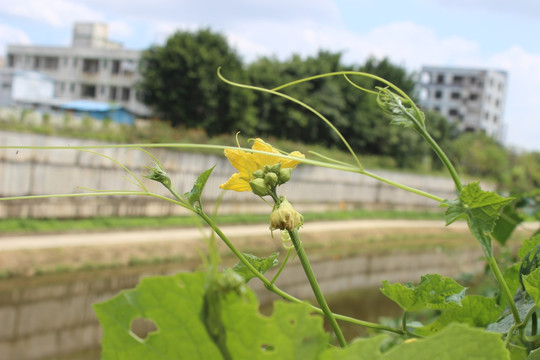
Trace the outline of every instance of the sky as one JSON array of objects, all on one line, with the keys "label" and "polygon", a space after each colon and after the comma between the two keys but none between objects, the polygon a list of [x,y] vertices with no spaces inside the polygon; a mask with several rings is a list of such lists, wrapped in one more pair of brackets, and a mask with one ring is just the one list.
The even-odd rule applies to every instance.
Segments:
[{"label": "sky", "polygon": [[342,52],[344,64],[362,64],[369,56],[384,57],[412,72],[418,72],[423,65],[436,66],[457,66],[508,71],[509,79],[505,111],[505,145],[529,151],[540,151],[540,115],[537,110],[540,97],[540,0],[389,0],[383,1],[361,0],[175,0],[19,0],[0,2],[0,57],[4,57],[8,44],[24,44],[58,46],[71,45],[72,27],[75,22],[104,22],[109,24],[109,39],[122,43],[127,48],[140,50],[162,43],[176,30],[194,31],[204,27],[222,33],[247,64],[261,56],[273,56],[283,60],[295,53],[304,56],[314,55],[320,50]]}]

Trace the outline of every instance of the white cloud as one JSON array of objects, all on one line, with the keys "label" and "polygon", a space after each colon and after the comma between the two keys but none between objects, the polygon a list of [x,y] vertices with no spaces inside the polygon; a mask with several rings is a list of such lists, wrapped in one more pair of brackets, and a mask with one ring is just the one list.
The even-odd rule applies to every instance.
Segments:
[{"label": "white cloud", "polygon": [[32,43],[29,37],[24,31],[19,29],[6,25],[0,23],[0,57],[3,57],[6,53],[6,45],[11,44],[23,45]]},{"label": "white cloud", "polygon": [[43,23],[58,28],[67,28],[71,27],[73,22],[78,21],[104,21],[103,13],[93,10],[89,7],[79,3],[66,0],[51,0],[47,1],[35,0],[19,0],[17,1],[10,1],[3,4],[3,12],[9,15],[31,20],[39,23]]}]

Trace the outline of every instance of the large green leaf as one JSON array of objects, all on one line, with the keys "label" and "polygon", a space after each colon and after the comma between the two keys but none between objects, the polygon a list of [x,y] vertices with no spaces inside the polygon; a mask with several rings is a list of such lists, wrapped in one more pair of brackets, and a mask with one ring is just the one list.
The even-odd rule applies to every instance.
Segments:
[{"label": "large green leaf", "polygon": [[[243,253],[244,256],[251,265],[260,272],[264,274],[267,271],[278,264],[277,258],[280,253],[276,252],[265,258],[260,258],[254,255],[246,253]],[[233,266],[232,270],[239,274],[243,277],[246,282],[256,276],[243,262],[239,262]]]},{"label": "large green leaf", "polygon": [[535,303],[537,307],[540,307],[540,267],[537,268],[528,275],[524,275],[523,278],[524,287]]},{"label": "large green leaf", "polygon": [[482,190],[477,182],[464,186],[457,200],[445,200],[440,205],[448,207],[445,214],[446,222],[446,226],[459,219],[465,219],[472,233],[480,243],[486,256],[492,257],[491,234],[493,230],[501,209],[507,204],[513,200],[512,198],[504,198],[493,192]]},{"label": "large green leaf", "polygon": [[462,300],[461,305],[452,307],[443,312],[437,319],[430,324],[421,328],[416,329],[414,333],[427,336],[437,332],[450,324],[455,322],[477,327],[485,327],[491,323],[496,321],[502,310],[500,306],[496,303],[495,299],[475,295],[467,296]]},{"label": "large green leaf", "polygon": [[416,311],[424,309],[443,309],[460,303],[464,296],[465,288],[453,279],[436,274],[423,275],[420,282],[416,287],[410,283],[405,285],[399,283],[389,284],[388,280],[383,281],[382,293],[398,304],[404,311]]},{"label": "large green leaf", "polygon": [[500,336],[495,333],[490,333],[480,329],[473,328],[460,324],[453,324],[433,336],[424,339],[410,340],[394,347],[386,353],[380,353],[380,347],[386,336],[379,336],[367,339],[361,339],[345,349],[328,349],[318,360],[445,360],[464,359],[487,360],[510,360],[509,355]]},{"label": "large green leaf", "polygon": [[[182,273],[172,276],[161,276],[142,279],[140,283],[135,289],[124,291],[109,301],[93,305],[103,329],[102,359],[129,360],[165,359],[214,360],[222,359],[221,354],[208,334],[201,317],[205,291],[206,273]],[[221,321],[226,333],[227,347],[233,359],[315,359],[325,348],[329,339],[322,326],[322,317],[312,315],[310,307],[306,304],[276,303],[272,317],[262,316],[258,311],[258,303],[253,293],[249,289],[242,295],[234,291],[224,294],[220,301],[221,309]],[[131,324],[137,317],[152,321],[159,330],[150,334],[143,340],[131,332]]]}]

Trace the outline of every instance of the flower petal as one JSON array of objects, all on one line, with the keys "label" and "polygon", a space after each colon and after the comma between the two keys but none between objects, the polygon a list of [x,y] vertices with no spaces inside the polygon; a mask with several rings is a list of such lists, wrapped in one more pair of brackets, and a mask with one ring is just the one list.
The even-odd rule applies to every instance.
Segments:
[{"label": "flower petal", "polygon": [[[258,168],[263,168],[265,165],[272,166],[278,163],[283,160],[281,158],[270,155],[260,154],[255,152],[253,155],[258,165]],[[259,138],[257,138],[253,144],[252,149],[262,151],[273,154],[280,154],[276,149]]]},{"label": "flower petal", "polygon": [[[284,168],[295,168],[299,163],[298,161],[287,159],[282,159],[282,163],[281,167]],[[295,151],[291,153],[288,155],[295,157],[301,158],[304,159],[305,157],[305,155],[297,151]]]},{"label": "flower petal", "polygon": [[249,166],[249,162],[252,161],[252,155],[244,151],[238,150],[229,149],[225,149],[224,152],[225,155],[233,166],[241,173],[249,174],[249,169],[254,166]]},{"label": "flower petal", "polygon": [[251,191],[251,188],[248,181],[239,173],[234,173],[228,180],[228,181],[221,185],[220,184],[220,188],[227,190],[232,190],[240,192],[245,191]]}]

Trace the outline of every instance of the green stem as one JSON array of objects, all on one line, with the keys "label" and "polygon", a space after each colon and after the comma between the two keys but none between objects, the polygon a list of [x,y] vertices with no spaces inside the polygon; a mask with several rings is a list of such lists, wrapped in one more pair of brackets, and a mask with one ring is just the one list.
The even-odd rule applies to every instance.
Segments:
[{"label": "green stem", "polygon": [[517,308],[512,295],[506,282],[502,274],[494,257],[490,256],[488,259],[488,264],[491,270],[495,276],[500,287],[502,294],[507,301],[509,305],[511,311],[516,325],[521,325],[521,320]]},{"label": "green stem", "polygon": [[372,173],[368,171],[361,171],[357,173],[370,177],[379,181],[387,184],[401,189],[415,194],[429,198],[438,202],[442,202],[444,199],[435,195],[417,189],[398,183],[393,181]]},{"label": "green stem", "polygon": [[424,138],[427,141],[448,170],[455,184],[458,193],[460,193],[463,188],[460,178],[455,168],[445,153],[440,147],[437,143],[425,129],[421,128],[420,131],[421,134]]},{"label": "green stem", "polygon": [[316,299],[324,314],[333,329],[336,336],[341,347],[346,347],[347,345],[345,339],[333,313],[331,311],[323,295],[312,269],[307,256],[299,238],[297,230],[293,229],[288,231],[296,251],[305,273],[311,286]]},{"label": "green stem", "polygon": [[272,277],[271,283],[274,284],[277,279],[280,275],[288,261],[289,258],[292,250],[292,248],[288,248],[290,249],[288,250],[285,258],[282,262],[282,263],[279,269],[273,278]]}]

